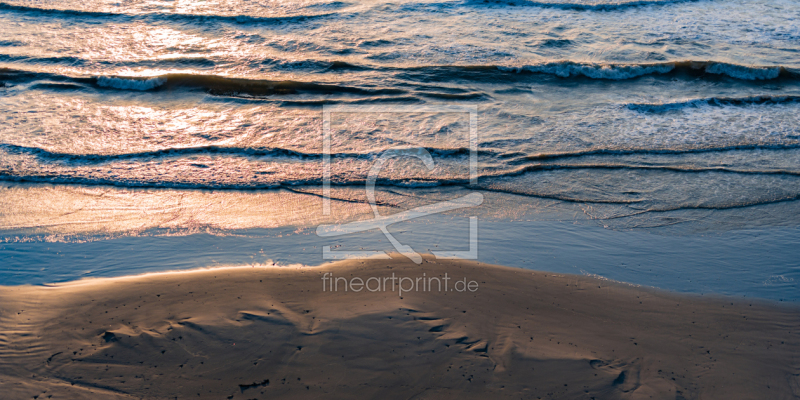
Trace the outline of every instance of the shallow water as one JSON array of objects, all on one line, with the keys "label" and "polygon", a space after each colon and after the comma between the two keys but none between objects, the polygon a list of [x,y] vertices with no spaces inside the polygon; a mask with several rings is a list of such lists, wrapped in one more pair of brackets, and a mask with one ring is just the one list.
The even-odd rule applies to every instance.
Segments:
[{"label": "shallow water", "polygon": [[[38,283],[90,276],[246,262],[230,237],[270,237],[327,223],[369,218],[372,214],[362,190],[371,167],[386,149],[397,146],[425,148],[436,163],[431,170],[412,158],[391,158],[379,173],[377,198],[385,214],[452,198],[463,191],[481,191],[487,201],[471,214],[490,224],[481,229],[481,260],[562,272],[593,273],[630,282],[682,290],[680,275],[655,275],[611,265],[658,264],[657,254],[672,258],[670,270],[692,270],[697,284],[685,290],[795,299],[793,279],[800,279],[793,246],[800,194],[800,4],[781,0],[621,1],[460,1],[337,1],[119,1],[8,1],[0,3],[0,152],[0,232],[5,284]],[[323,106],[378,107],[395,106],[474,106],[477,111],[477,182],[470,182],[470,116],[462,112],[335,112],[330,114],[332,215],[321,215],[324,177]],[[574,230],[554,252],[572,261],[576,247],[607,243],[585,254],[604,254],[623,247],[603,266],[572,269],[556,262],[527,265],[522,260],[541,257],[536,247],[527,247],[527,230],[558,232],[560,226],[523,221],[555,221]],[[214,259],[175,249],[187,262],[139,261],[116,251],[119,242],[145,253],[161,246],[185,246],[192,249],[214,238],[225,244]],[[279,257],[299,245],[287,236],[263,246],[265,259],[313,264],[323,262],[319,251]],[[766,250],[748,250],[731,259],[725,246],[748,243],[750,235],[785,244]],[[93,267],[74,257],[99,251],[118,252],[124,262],[100,261]],[[60,268],[43,255],[50,244],[71,257]],[[431,232],[402,239],[417,248],[441,234]],[[662,243],[672,254],[642,250],[649,243]],[[730,270],[737,258],[744,273],[741,278]],[[784,283],[761,290],[772,278]],[[709,246],[692,246],[702,236]]]},{"label": "shallow water", "polygon": [[[564,221],[542,220],[507,221],[489,219],[481,221],[478,260],[482,262],[561,273],[584,275],[687,293],[718,294],[792,302],[798,301],[799,263],[794,253],[800,232],[797,228],[752,229],[736,232],[667,236],[631,231],[611,231],[595,226],[578,225]],[[312,266],[321,262],[322,246],[333,246],[337,251],[378,250],[387,249],[387,239],[379,232],[360,233],[343,238],[321,238],[308,229],[273,228],[246,230],[227,235],[200,233],[185,235],[160,234],[122,237],[95,241],[31,241],[0,244],[0,253],[7,263],[0,275],[5,284],[42,284],[92,277],[110,277],[154,272],[243,265],[262,266],[303,264]],[[439,250],[466,250],[469,231],[467,220],[438,216],[395,225],[390,230],[398,241],[426,254]]]}]

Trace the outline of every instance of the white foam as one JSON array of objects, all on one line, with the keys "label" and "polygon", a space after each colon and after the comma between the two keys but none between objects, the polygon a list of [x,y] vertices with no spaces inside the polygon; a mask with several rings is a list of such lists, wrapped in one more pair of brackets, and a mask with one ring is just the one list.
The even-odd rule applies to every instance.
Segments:
[{"label": "white foam", "polygon": [[[595,79],[623,80],[656,73],[666,73],[671,71],[675,68],[674,64],[630,65],[596,64],[592,63],[584,64],[566,61],[547,63],[535,65],[528,65],[516,68],[517,71],[526,71],[553,74],[561,77],[580,76],[584,76]],[[510,70],[513,68],[500,68],[506,70]]]},{"label": "white foam", "polygon": [[706,68],[706,72],[716,74],[726,75],[734,78],[746,80],[761,80],[774,79],[778,77],[780,73],[780,67],[750,67],[738,65],[722,63],[713,63]]},{"label": "white foam", "polygon": [[132,79],[102,76],[97,79],[98,85],[105,87],[110,87],[118,89],[135,90],[149,90],[160,86],[167,82],[166,78],[158,77],[147,79]]}]

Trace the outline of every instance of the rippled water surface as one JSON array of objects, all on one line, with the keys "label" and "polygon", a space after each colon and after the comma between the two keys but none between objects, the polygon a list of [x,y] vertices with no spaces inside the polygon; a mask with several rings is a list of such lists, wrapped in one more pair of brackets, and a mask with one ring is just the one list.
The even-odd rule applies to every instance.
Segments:
[{"label": "rippled water surface", "polygon": [[[436,161],[433,170],[410,158],[391,158],[378,176],[378,200],[386,213],[449,198],[461,190],[480,190],[488,196],[478,215],[498,221],[536,220],[545,213],[558,220],[650,235],[683,235],[798,226],[800,186],[800,3],[786,0],[486,1],[10,1],[0,2],[0,179],[4,180],[0,228],[5,243],[94,241],[146,234],[190,235],[201,232],[224,236],[250,229],[307,228],[319,223],[370,217],[362,188],[373,164],[386,148],[400,146],[425,148]],[[334,215],[319,216],[324,175],[323,106],[347,106],[359,110],[393,106],[473,106],[477,112],[478,183],[470,181],[470,114],[453,112],[336,112],[329,114]],[[791,254],[782,254],[781,275],[800,279]]]}]

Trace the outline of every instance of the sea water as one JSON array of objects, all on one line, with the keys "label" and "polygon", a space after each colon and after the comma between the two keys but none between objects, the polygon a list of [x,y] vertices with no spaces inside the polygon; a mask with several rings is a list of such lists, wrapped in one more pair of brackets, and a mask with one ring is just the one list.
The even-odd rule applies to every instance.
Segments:
[{"label": "sea water", "polygon": [[[97,276],[117,276],[164,270],[261,263],[318,265],[324,262],[322,247],[394,251],[387,237],[377,230],[333,238],[316,236],[316,226],[376,218],[478,192],[485,198],[481,205],[390,226],[396,239],[420,253],[469,247],[469,217],[478,217],[477,257],[481,261],[556,272],[584,274],[679,291],[798,300],[800,207],[800,3],[780,0],[622,1],[139,1],[64,1],[4,1],[0,8],[0,284],[39,284]],[[421,149],[434,163],[430,169],[415,157],[385,158],[387,149]],[[374,209],[365,189],[374,177]],[[323,198],[330,198],[330,213],[324,212]]]}]

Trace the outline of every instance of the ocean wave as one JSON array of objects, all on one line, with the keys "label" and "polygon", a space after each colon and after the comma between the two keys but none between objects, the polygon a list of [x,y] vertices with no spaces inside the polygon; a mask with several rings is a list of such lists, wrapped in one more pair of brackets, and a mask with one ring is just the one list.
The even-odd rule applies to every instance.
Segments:
[{"label": "ocean wave", "polygon": [[[324,7],[310,6],[304,7],[312,13],[280,16],[264,16],[243,14],[233,15],[193,14],[161,12],[146,12],[140,13],[51,8],[0,2],[0,10],[34,13],[43,13],[55,16],[94,18],[108,18],[129,20],[205,22],[210,21],[228,22],[241,24],[256,23],[270,23],[301,22],[306,20],[339,15],[335,12],[324,12],[344,7],[348,3],[336,2],[328,4]],[[662,0],[594,1],[548,1],[526,0],[466,0],[459,3],[423,3],[427,6],[451,7],[460,5],[475,6],[489,6],[497,4],[513,6],[551,8],[580,11],[611,11],[650,6],[666,6],[681,3],[696,2],[701,0]],[[318,13],[313,12],[314,8],[319,9]]]},{"label": "ocean wave", "polygon": [[[215,146],[215,145],[178,148],[167,148],[158,150],[113,154],[84,154],[56,152],[37,147],[0,143],[0,151],[7,154],[22,154],[37,157],[42,163],[63,162],[82,164],[99,164],[111,162],[134,160],[146,160],[189,157],[200,155],[263,158],[290,159],[309,161],[321,161],[325,153],[310,152],[281,148],[262,148]],[[570,152],[529,154],[514,151],[506,152],[487,149],[478,149],[476,153],[481,160],[496,160],[510,167],[519,166],[530,169],[581,168],[582,164],[568,165],[553,164],[553,161],[591,157],[614,157],[644,155],[673,155],[677,156],[694,154],[756,151],[788,151],[800,149],[800,140],[796,143],[736,145],[732,146],[685,148],[670,148],[590,149]],[[446,148],[424,147],[432,156],[437,158],[466,157],[470,155],[470,148]],[[338,152],[330,154],[331,159],[355,158],[371,160],[380,156],[384,150],[358,152]],[[609,168],[622,168],[613,163],[604,163]],[[677,167],[685,171],[690,170],[682,167]]]},{"label": "ocean wave", "polygon": [[130,90],[130,89],[137,90],[150,90],[158,87],[167,82],[167,79],[163,77],[159,77],[146,79],[124,78],[103,76],[97,78],[97,84],[102,87],[109,87],[117,89]]},{"label": "ocean wave", "polygon": [[184,88],[204,90],[212,95],[252,97],[276,95],[295,94],[303,92],[323,94],[334,94],[343,93],[367,95],[394,95],[408,93],[404,90],[388,88],[365,88],[328,83],[308,82],[287,80],[281,81],[240,78],[217,75],[212,75],[181,73],[176,73],[153,76],[121,76],[107,75],[94,77],[61,75],[53,73],[28,71],[5,68],[0,68],[0,80],[17,81],[33,81],[37,80],[70,81],[77,83],[92,84],[99,88],[106,88],[128,90],[143,90]]},{"label": "ocean wave", "polygon": [[[104,70],[139,70],[143,69],[160,70],[172,70],[176,69],[185,70],[209,70],[220,64],[225,64],[229,60],[212,56],[180,56],[124,60],[110,59],[93,59],[74,56],[48,56],[44,57],[32,55],[8,54],[0,54],[0,62],[22,65],[29,65],[39,67],[43,65],[59,65],[74,68],[80,67],[91,68],[101,62]],[[279,72],[302,70],[315,73],[336,72],[347,70],[360,71],[372,69],[367,66],[351,64],[343,61],[333,60],[307,59],[293,60],[295,59],[261,58],[247,61],[241,64],[243,68],[255,71],[269,70]]]},{"label": "ocean wave", "polygon": [[[379,187],[428,188],[443,186],[459,186],[485,192],[492,192],[574,203],[637,206],[637,214],[695,209],[716,210],[742,208],[800,200],[800,194],[786,194],[763,198],[740,199],[720,204],[687,203],[677,204],[665,203],[657,199],[619,198],[602,198],[570,195],[550,192],[540,192],[527,187],[511,187],[507,185],[496,186],[496,181],[483,182],[476,185],[470,185],[469,179],[429,180],[414,178],[397,179],[379,178],[376,183]],[[123,180],[98,177],[53,175],[49,174],[33,174],[19,175],[0,169],[0,181],[11,182],[120,187],[125,188],[143,188],[185,190],[286,190],[318,196],[316,193],[308,193],[300,189],[322,186],[320,179],[310,179],[270,183],[258,183],[188,182],[156,180]],[[338,181],[334,179],[330,185],[337,187],[364,187],[366,180]]]},{"label": "ocean wave", "polygon": [[705,72],[715,74],[726,75],[734,78],[746,80],[765,80],[774,79],[780,76],[782,69],[781,67],[754,67],[739,65],[724,63],[709,63],[705,65]]},{"label": "ocean wave", "polygon": [[[538,64],[517,66],[495,65],[441,65],[405,67],[357,65],[339,61],[291,61],[295,65],[310,65],[322,77],[329,71],[345,69],[379,71],[407,74],[403,79],[429,79],[434,76],[445,80],[458,79],[487,79],[486,74],[546,74],[565,79],[572,78],[610,80],[627,80],[649,75],[673,74],[676,78],[694,79],[720,75],[739,80],[771,80],[775,79],[794,80],[800,79],[800,71],[781,66],[746,66],[726,63],[699,61],[687,61],[646,64],[618,64],[586,63],[571,61],[557,61]],[[196,73],[175,73],[152,76],[126,76],[116,75],[86,76],[72,76],[53,73],[5,68],[0,68],[0,81],[26,81],[37,80],[70,81],[118,90],[145,90],[181,88],[202,89],[213,95],[251,97],[294,94],[305,92],[322,94],[405,95],[409,93],[406,89],[386,87],[360,87],[321,82],[285,80],[269,80]],[[485,93],[480,92],[450,93],[438,93],[419,91],[417,96],[449,100],[483,100],[491,97]],[[279,68],[289,61],[268,60]]]},{"label": "ocean wave", "polygon": [[664,74],[673,72],[684,73],[695,75],[704,73],[722,75],[741,80],[769,80],[781,77],[786,78],[798,78],[797,71],[781,66],[747,66],[721,62],[705,61],[679,61],[645,64],[586,63],[571,61],[555,61],[538,64],[515,66],[497,66],[502,71],[519,73],[523,72],[551,74],[564,78],[575,77],[584,77],[594,79],[619,80],[626,80],[648,75]]},{"label": "ocean wave", "polygon": [[48,8],[18,5],[0,1],[0,10],[31,13],[42,13],[54,16],[113,19],[120,20],[171,21],[184,21],[201,23],[215,21],[243,24],[254,23],[260,23],[273,24],[299,22],[311,19],[335,15],[335,13],[303,14],[299,15],[277,16],[230,15],[191,14],[175,13],[124,13],[101,11]]},{"label": "ocean wave", "polygon": [[544,153],[522,156],[521,158],[524,162],[533,161],[547,161],[559,159],[587,157],[592,156],[619,156],[642,155],[677,155],[750,151],[776,151],[795,150],[800,149],[800,143],[783,143],[781,144],[756,144],[710,147],[686,148],[687,149],[654,148],[650,149],[644,148],[618,149],[590,149],[581,151],[557,153]]},{"label": "ocean wave", "polygon": [[[636,170],[648,172],[693,173],[714,173],[748,175],[778,175],[800,177],[800,170],[780,168],[735,168],[727,166],[697,166],[692,164],[656,165],[621,159],[613,156],[640,154],[683,154],[699,152],[745,150],[743,146],[719,149],[669,150],[663,151],[642,149],[622,150],[603,149],[583,152],[521,156],[510,158],[507,154],[481,150],[484,163],[490,159],[506,161],[490,168],[477,176],[481,181],[509,178],[546,171],[584,170],[588,171],[609,170]],[[61,163],[68,168],[51,176],[39,176],[36,171],[38,167],[26,172],[9,169],[2,175],[8,179],[56,179],[56,182],[77,183],[93,182],[92,173],[88,178],[81,173],[73,176],[70,171],[75,168],[119,162],[131,162],[137,163],[168,159],[190,159],[197,155],[229,157],[255,157],[264,162],[263,158],[306,160],[319,166],[324,154],[314,153],[303,153],[286,149],[257,149],[218,147],[212,146],[110,155],[56,153],[39,148],[0,144],[0,149],[7,154],[24,154],[36,156],[40,167],[49,170],[48,164]],[[272,181],[259,178],[235,182],[217,181],[213,174],[206,177],[212,179],[198,184],[194,179],[184,179],[178,175],[170,177],[160,175],[156,181],[136,181],[141,178],[119,176],[107,179],[101,175],[97,177],[103,185],[114,181],[118,185],[182,187],[202,189],[209,188],[219,189],[262,188],[303,185],[322,185],[321,176],[290,178]],[[403,174],[395,176],[380,177],[379,184],[390,186],[415,187],[466,185],[471,181],[466,177],[430,177]],[[365,178],[354,172],[333,176],[333,184],[348,186],[366,184]],[[439,159],[451,157],[467,157],[470,153],[467,148],[443,149],[430,148],[429,152]],[[332,159],[356,158],[368,163],[379,156],[381,152],[364,153],[336,153],[331,155]],[[558,160],[598,155],[612,156],[587,163],[565,163]],[[202,164],[189,164],[197,168],[206,169],[215,166],[215,161],[209,160]],[[773,150],[800,149],[800,144],[793,146],[772,147]],[[765,146],[750,146],[750,150],[762,150]]]},{"label": "ocean wave", "polygon": [[[116,154],[79,154],[54,152],[42,148],[0,143],[0,150],[8,154],[25,154],[34,156],[45,162],[65,162],[93,164],[127,160],[183,157],[199,155],[220,155],[246,157],[273,158],[289,158],[305,160],[321,160],[324,154],[320,153],[304,152],[290,149],[278,148],[252,148],[217,146],[204,146],[180,148],[170,148],[150,151]],[[459,157],[468,156],[471,151],[467,148],[442,148],[426,147],[425,150],[435,157]],[[381,155],[382,151],[366,152],[339,152],[331,154],[331,158],[359,158],[372,159]],[[489,157],[500,156],[497,152],[486,150],[478,150],[478,156]]]},{"label": "ocean wave", "polygon": [[646,75],[670,73],[676,66],[669,64],[633,65],[593,64],[580,63],[568,61],[553,62],[536,65],[529,65],[517,67],[497,67],[500,69],[506,71],[529,72],[550,74],[565,78],[569,77],[582,76],[594,79],[624,80]]},{"label": "ocean wave", "polygon": [[624,106],[634,111],[645,112],[651,112],[655,113],[688,108],[707,106],[740,106],[764,104],[779,104],[800,102],[800,96],[791,96],[793,95],[779,96],[764,95],[760,96],[738,97],[716,97],[693,99],[675,102],[663,103],[629,103]]},{"label": "ocean wave", "polygon": [[[649,6],[660,6],[699,1],[700,0],[641,0],[619,1],[594,1],[572,2],[524,0],[491,0],[487,3],[521,6],[549,8],[556,8],[568,10],[587,11],[605,11],[622,10],[630,8]],[[468,0],[468,3],[486,4],[487,0]]]},{"label": "ocean wave", "polygon": [[[221,182],[215,181],[200,182],[194,181],[166,180],[162,178],[150,180],[146,179],[127,179],[123,177],[108,178],[79,175],[63,175],[52,173],[26,173],[22,174],[0,168],[0,181],[19,182],[33,182],[61,184],[99,185],[132,188],[159,188],[209,190],[260,190],[297,187],[298,186],[320,186],[324,184],[321,178],[291,179],[280,181]],[[470,179],[426,179],[418,177],[400,178],[391,178],[381,177],[375,182],[379,186],[388,186],[412,188],[418,188],[442,186],[469,185]],[[353,186],[364,187],[367,183],[366,179],[340,179],[334,176],[331,181],[331,185],[344,187]]]},{"label": "ocean wave", "polygon": [[[295,191],[299,188],[306,187],[318,187],[322,185],[321,180],[302,180],[273,183],[228,184],[222,183],[170,182],[165,181],[125,180],[86,177],[82,176],[65,176],[41,174],[32,174],[20,175],[0,169],[0,181],[28,183],[41,183],[71,185],[104,186],[127,188],[143,188],[185,190],[275,190],[281,189]],[[637,200],[619,200],[585,199],[553,194],[539,194],[522,191],[499,189],[481,186],[471,188],[484,191],[514,194],[522,196],[548,199],[579,203],[610,204],[634,204],[642,201]],[[376,183],[379,187],[428,188],[442,186],[466,186],[470,184],[468,179],[463,180],[439,181],[438,182],[415,179],[392,180],[384,178],[379,178]],[[330,185],[338,187],[364,186],[366,181],[354,181],[343,182],[332,181]]]},{"label": "ocean wave", "polygon": [[536,164],[523,167],[510,171],[505,171],[495,174],[481,176],[481,178],[504,178],[516,176],[542,171],[569,170],[629,170],[652,171],[659,171],[681,173],[717,173],[747,175],[775,175],[800,176],[800,171],[773,169],[763,169],[759,170],[747,169],[741,169],[722,167],[705,167],[650,165],[645,165],[613,163],[609,164]]},{"label": "ocean wave", "polygon": [[[163,80],[163,86],[167,88],[183,87],[201,89],[215,95],[260,96],[295,94],[302,92],[307,92],[329,94],[345,93],[371,95],[386,94],[403,94],[407,92],[399,89],[379,88],[362,88],[335,84],[286,80],[280,81],[238,78],[215,75],[187,74],[167,74],[159,76],[145,78]],[[123,79],[131,78],[116,77]]]},{"label": "ocean wave", "polygon": [[39,90],[64,91],[81,90],[85,89],[85,86],[78,84],[70,83],[48,82],[42,82],[34,84],[29,88]]},{"label": "ocean wave", "polygon": [[[397,104],[402,103],[411,104],[425,102],[421,97],[413,96],[394,96],[390,97],[372,97],[354,100],[330,99],[329,98],[317,100],[285,100],[281,99],[275,100],[265,100],[270,101],[281,106],[292,107],[309,107],[318,108],[327,105],[357,105],[362,104],[366,105],[384,103]],[[266,101],[262,98],[256,98],[246,96],[237,98],[240,100],[249,101]]]},{"label": "ocean wave", "polygon": [[[165,58],[142,59],[136,60],[102,60],[82,58],[74,56],[57,56],[43,57],[31,55],[11,54],[0,54],[0,62],[35,65],[50,64],[58,64],[71,67],[92,66],[101,61],[103,66],[110,69],[119,68],[133,69],[138,68],[166,69],[175,68],[176,66],[185,67],[211,68],[217,65],[216,60],[212,58],[185,56],[180,56]],[[329,68],[331,63],[327,63],[323,68]],[[269,62],[269,60],[264,60],[259,63]]]}]

